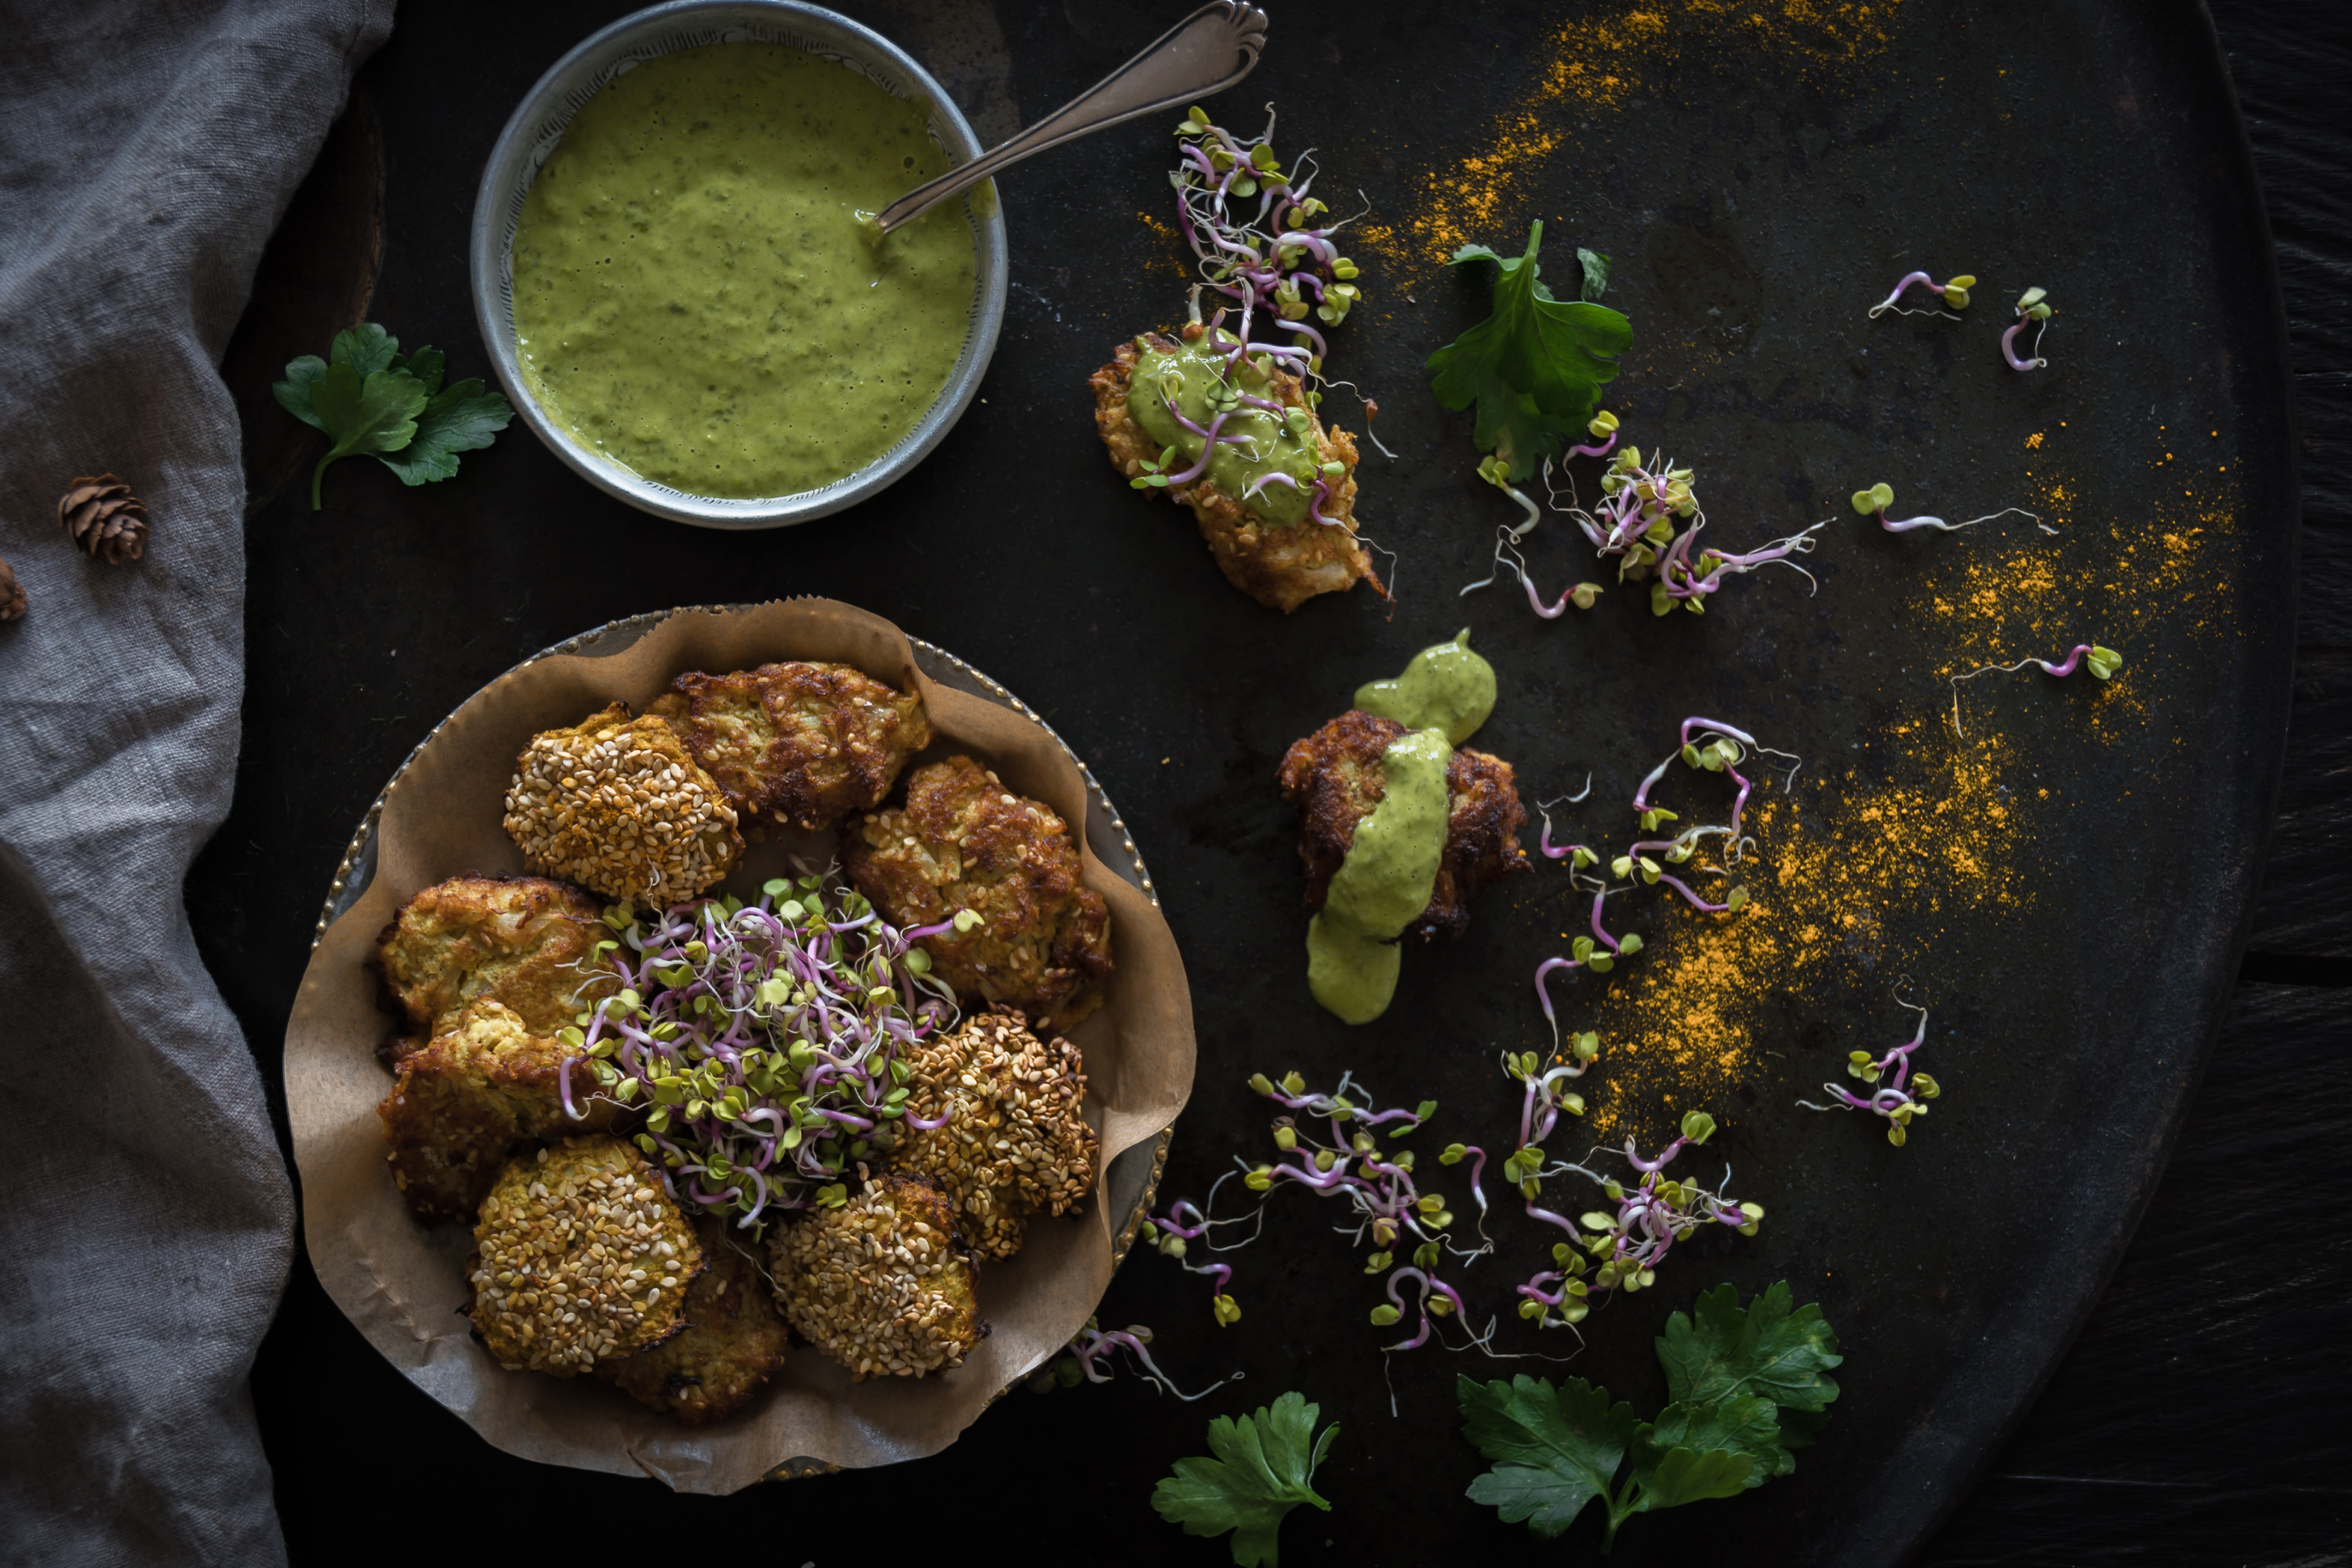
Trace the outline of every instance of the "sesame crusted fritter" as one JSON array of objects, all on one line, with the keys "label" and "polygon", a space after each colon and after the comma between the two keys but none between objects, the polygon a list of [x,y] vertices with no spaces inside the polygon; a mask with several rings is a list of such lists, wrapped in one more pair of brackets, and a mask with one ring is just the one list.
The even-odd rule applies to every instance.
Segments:
[{"label": "sesame crusted fritter", "polygon": [[[604,1131],[629,1114],[608,1100],[592,1100],[596,1086],[578,1051],[528,1030],[520,1016],[502,1004],[484,998],[462,1007],[447,1030],[401,1059],[394,1087],[379,1106],[393,1177],[415,1217],[427,1224],[474,1214],[507,1157],[521,1143],[558,1133]],[[561,1065],[566,1057],[575,1058],[571,1082],[579,1121],[570,1118],[562,1107]]]},{"label": "sesame crusted fritter", "polygon": [[[1359,451],[1349,432],[1325,426],[1307,401],[1303,382],[1294,374],[1277,371],[1271,380],[1272,396],[1287,406],[1308,409],[1322,461],[1342,463],[1347,470],[1322,510],[1334,524],[1272,522],[1249,510],[1239,499],[1224,495],[1205,477],[1191,485],[1153,491],[1191,508],[1202,535],[1227,580],[1261,604],[1288,613],[1317,595],[1349,590],[1360,579],[1387,597],[1368,553],[1357,538],[1352,510]],[[1142,473],[1141,461],[1158,458],[1160,449],[1134,419],[1128,405],[1133,373],[1142,355],[1132,341],[1119,344],[1112,360],[1088,378],[1095,395],[1097,426],[1115,468],[1130,479]],[[1179,346],[1165,335],[1146,335],[1158,352],[1172,352]]]},{"label": "sesame crusted fritter", "polygon": [[717,676],[694,671],[680,675],[646,711],[669,722],[704,769],[718,782],[744,829],[767,819],[803,832],[821,832],[852,811],[871,808],[887,797],[910,756],[929,743],[932,732],[916,691],[900,692],[849,666],[825,663],[779,662]]},{"label": "sesame crusted fritter", "polygon": [[[1386,779],[1383,753],[1390,743],[1408,731],[1401,722],[1352,710],[1288,748],[1278,774],[1282,794],[1300,812],[1300,853],[1307,873],[1307,904],[1321,908],[1331,879],[1353,844],[1357,824],[1384,798]],[[1462,933],[1469,922],[1468,902],[1486,886],[1529,868],[1527,855],[1516,836],[1527,820],[1510,764],[1482,752],[1459,747],[1447,765],[1449,812],[1445,847],[1430,902],[1402,936],[1424,942]]]},{"label": "sesame crusted fritter", "polygon": [[1081,861],[1065,820],[1044,804],[1017,796],[971,758],[959,755],[917,769],[908,778],[905,807],[869,815],[843,835],[843,863],[849,876],[891,922],[902,929],[936,924],[968,908],[983,920],[966,932],[949,931],[921,939],[940,975],[968,1003],[1017,1005],[1040,1027],[1068,1028],[1100,1005],[1100,984],[1112,970],[1108,910],[1099,895],[1081,885]]},{"label": "sesame crusted fritter", "polygon": [[820,1208],[771,1234],[771,1265],[777,1299],[793,1328],[861,1380],[886,1375],[921,1375],[956,1366],[987,1331],[977,1314],[972,1266],[955,1243],[953,1207],[940,1188],[924,1178],[895,1173],[871,1179],[839,1207]]},{"label": "sesame crusted fritter", "polygon": [[1010,1009],[969,1018],[957,1029],[910,1052],[909,1117],[929,1122],[947,1114],[945,1125],[907,1133],[893,1157],[894,1169],[933,1178],[954,1204],[959,1234],[980,1258],[1007,1258],[1019,1250],[1031,1213],[1058,1216],[1071,1211],[1094,1187],[1099,1141],[1081,1114],[1086,1084],[1079,1051],[1066,1040],[1040,1041]]},{"label": "sesame crusted fritter", "polygon": [[520,754],[506,802],[505,827],[533,870],[567,878],[607,897],[669,905],[698,895],[730,870],[744,848],[735,812],[714,780],[693,760],[667,721],[650,715],[631,720],[625,704],[617,702],[574,726],[538,733]]},{"label": "sesame crusted fritter", "polygon": [[465,1004],[484,996],[500,1002],[534,1034],[551,1036],[595,1002],[619,989],[619,976],[595,956],[595,943],[612,934],[601,922],[602,903],[579,888],[545,878],[462,876],[425,888],[404,903],[378,938],[378,962],[384,986],[420,1043],[448,1027]]},{"label": "sesame crusted fritter", "polygon": [[646,1405],[690,1426],[719,1420],[743,1407],[783,1363],[789,1334],[759,1268],[724,1219],[705,1215],[696,1225],[706,1268],[686,1293],[683,1331],[662,1343],[623,1359],[598,1361],[594,1374]]},{"label": "sesame crusted fritter", "polygon": [[681,1328],[688,1289],[704,1267],[703,1251],[691,1225],[663,1189],[661,1179],[634,1146],[614,1136],[577,1138],[508,1163],[481,1207],[470,1278],[475,1292],[471,1316],[476,1332],[502,1365],[570,1377],[603,1360],[635,1354],[659,1343]]}]

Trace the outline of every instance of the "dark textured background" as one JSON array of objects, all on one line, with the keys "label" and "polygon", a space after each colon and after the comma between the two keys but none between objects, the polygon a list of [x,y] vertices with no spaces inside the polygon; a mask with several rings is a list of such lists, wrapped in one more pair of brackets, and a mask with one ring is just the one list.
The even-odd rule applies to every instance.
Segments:
[{"label": "dark textured background", "polygon": [[[2348,965],[2344,921],[2325,902],[2345,833],[2327,775],[2346,767],[2345,495],[2343,409],[2343,175],[2318,107],[2347,61],[2318,13],[2224,14],[2224,41],[2252,40],[2235,60],[2276,223],[2303,383],[2307,474],[2304,655],[2284,813],[2241,1003],[2137,1240],[2052,1388],[1927,1555],[1929,1562],[2315,1562],[2337,1541],[2344,1489],[2315,1415],[2344,1392],[2346,1255],[2311,1217],[2345,1180],[2325,1141],[2350,1099],[2324,1052],[2346,1033],[2345,993],[2316,987]],[[605,581],[579,542],[611,550],[607,504],[559,478],[541,499],[513,486],[514,464],[553,468],[527,441],[503,459],[516,517],[484,516],[478,489],[401,493],[352,464],[329,478],[344,501],[321,522],[284,500],[256,517],[247,758],[236,814],[191,881],[191,900],[213,963],[267,1057],[283,1016],[289,936],[307,925],[320,847],[338,844],[370,786],[446,707],[516,656],[647,600],[627,570]],[[322,179],[287,226],[313,239],[280,248],[257,293],[257,315],[308,302],[333,321],[357,313],[388,229],[392,251],[372,313],[468,356],[461,241],[479,148],[435,123],[495,129],[517,87],[467,89],[398,36],[362,84],[384,98],[388,221],[335,200],[353,182]],[[515,1540],[537,1533],[551,1508],[572,1519],[635,1504],[642,1489],[521,1466],[489,1452],[375,1359],[302,1274],[255,1378],[297,1561],[319,1554],[389,1464],[417,1458],[534,1498],[510,1521]],[[943,1459],[887,1475],[814,1482],[729,1503],[669,1502],[639,1522],[721,1539],[786,1527],[799,1507],[863,1512],[916,1483],[960,1509],[1054,1467],[1070,1471],[1096,1516],[1153,1560],[1222,1560],[1153,1521],[1129,1496],[1198,1424],[1127,1384],[999,1409]],[[1108,64],[1139,32],[1129,5],[1040,9],[1002,9],[1017,58]],[[1015,597],[949,645],[1037,698],[1056,611]],[[825,586],[769,569],[740,589],[709,587],[730,547],[654,525],[637,569],[694,598]],[[1451,1503],[1405,1522],[1383,1560],[1416,1560],[1440,1540],[1474,1553],[1524,1540]],[[1161,1321],[1194,1304],[1160,1263],[1144,1258],[1116,1283],[1106,1317]],[[1219,811],[1123,781],[1117,763],[1106,781],[1133,817],[1168,816],[1197,843]],[[1285,703],[1223,742],[1248,755],[1230,779],[1250,796],[1297,717]],[[1393,1455],[1340,1478],[1347,1523],[1324,1532],[1369,1545],[1361,1517]],[[1008,194],[1015,221],[1051,222],[1066,163]],[[952,624],[917,590],[861,595],[920,632]],[[964,503],[937,461],[892,496],[946,512]],[[279,353],[258,326],[231,353],[231,378],[251,390]],[[1684,1548],[1733,1550],[1710,1510],[1695,1510],[1672,1523]],[[331,155],[354,169],[379,156],[364,104]],[[1111,1463],[1097,1438],[1106,1418],[1155,1450],[1154,1463]],[[1061,312],[1036,290],[1014,298],[1013,325],[1043,339]],[[477,560],[516,590],[497,604],[443,575]],[[1139,189],[1152,162],[1105,141],[1115,180]],[[1084,745],[1115,721],[1090,709],[1052,717]],[[1004,84],[942,70],[968,106]],[[255,451],[261,489],[300,451]],[[450,17],[413,3],[404,26],[425,37]],[[1167,570],[1196,571],[1189,542],[1170,530]],[[1171,1361],[1203,1364],[1213,1348],[1181,1333]],[[1517,9],[1479,16],[1498,39],[1524,29]],[[1214,628],[1253,626],[1218,588]],[[1934,1510],[1946,1477],[1916,1501],[1881,1498],[1895,1512]],[[1427,1458],[1451,1476],[1461,1457],[1443,1431]],[[257,436],[277,429],[264,393],[249,419]],[[1213,1166],[1216,1150],[1180,1148],[1180,1165]],[[1173,851],[1144,837],[1164,881]],[[976,411],[968,430],[1018,434]],[[793,552],[770,542],[753,558],[782,563]],[[562,507],[575,499],[585,513],[576,537]],[[364,620],[366,648],[341,639]],[[1250,815],[1247,838],[1275,834]]]}]

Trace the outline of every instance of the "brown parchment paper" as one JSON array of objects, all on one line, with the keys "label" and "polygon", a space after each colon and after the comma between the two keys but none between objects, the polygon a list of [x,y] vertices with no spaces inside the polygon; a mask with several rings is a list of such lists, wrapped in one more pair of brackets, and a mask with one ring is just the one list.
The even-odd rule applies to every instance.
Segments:
[{"label": "brown parchment paper", "polygon": [[[1193,1073],[1194,1044],[1187,981],[1172,935],[1155,906],[1085,847],[1086,790],[1076,763],[1041,725],[1009,710],[932,682],[918,669],[906,635],[886,620],[835,601],[806,599],[731,609],[679,611],[617,654],[549,656],[507,674],[477,694],[424,746],[385,798],[373,882],[315,948],[288,1026],[285,1075],[310,1255],[323,1286],[362,1333],[405,1375],[499,1447],[533,1460],[661,1479],[677,1490],[730,1493],[795,1458],[862,1468],[921,1457],[948,1447],[998,1392],[1061,1348],[1097,1307],[1114,1268],[1106,1180],[1112,1158],[1167,1128],[1183,1106]],[[461,1309],[471,1227],[457,1222],[428,1230],[411,1219],[389,1176],[376,1106],[391,1084],[373,1052],[390,1027],[370,961],[379,931],[414,892],[455,874],[522,871],[520,856],[500,825],[516,754],[536,731],[569,724],[616,698],[642,710],[681,670],[725,671],[786,658],[841,662],[921,691],[939,741],[922,758],[966,751],[1065,817],[1081,847],[1085,880],[1109,906],[1115,966],[1103,1007],[1073,1032],[1088,1076],[1087,1109],[1103,1145],[1094,1198],[1076,1218],[1033,1220],[1022,1252],[981,1269],[978,1298],[992,1331],[958,1368],[942,1375],[853,1384],[842,1367],[799,1343],[759,1401],[726,1423],[686,1428],[588,1376],[570,1381],[502,1370],[470,1337]],[[748,894],[783,850],[762,846],[727,887]]]}]

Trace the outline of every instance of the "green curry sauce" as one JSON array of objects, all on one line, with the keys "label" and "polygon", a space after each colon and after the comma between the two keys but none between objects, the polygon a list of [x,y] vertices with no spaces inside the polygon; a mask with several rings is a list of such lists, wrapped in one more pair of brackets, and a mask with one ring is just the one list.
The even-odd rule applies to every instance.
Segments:
[{"label": "green curry sauce", "polygon": [[1451,801],[1445,777],[1454,744],[1468,738],[1493,710],[1496,687],[1492,666],[1469,649],[1467,629],[1452,641],[1422,650],[1397,679],[1370,683],[1357,693],[1357,708],[1410,726],[1383,753],[1385,782],[1381,800],[1357,826],[1349,849],[1329,884],[1324,907],[1310,924],[1307,941],[1309,986],[1318,1002],[1349,1024],[1368,1023],[1382,1015],[1391,1000],[1402,965],[1397,939],[1428,904],[1444,852]]},{"label": "green curry sauce", "polygon": [[[1261,355],[1238,366],[1230,387],[1221,380],[1223,357],[1237,342],[1231,333],[1220,331],[1169,353],[1145,347],[1132,375],[1128,406],[1138,426],[1162,449],[1174,447],[1176,473],[1196,466],[1203,447],[1203,437],[1177,421],[1178,413],[1205,432],[1216,418],[1221,398],[1234,390],[1271,402],[1269,356]],[[1270,522],[1286,526],[1306,521],[1321,459],[1306,409],[1281,416],[1239,403],[1227,410],[1206,476],[1222,494],[1242,501],[1246,510]],[[1252,487],[1271,474],[1288,478],[1286,485],[1276,479],[1249,495]]]},{"label": "green curry sauce", "polygon": [[931,407],[961,355],[973,303],[977,253],[960,203],[935,210],[877,243],[857,218],[950,167],[918,105],[895,99],[857,72],[787,46],[740,42],[682,50],[642,64],[614,79],[575,115],[527,197],[510,252],[519,360],[534,397],[584,446],[648,479],[696,494],[743,499],[815,489],[866,467],[904,438]]}]

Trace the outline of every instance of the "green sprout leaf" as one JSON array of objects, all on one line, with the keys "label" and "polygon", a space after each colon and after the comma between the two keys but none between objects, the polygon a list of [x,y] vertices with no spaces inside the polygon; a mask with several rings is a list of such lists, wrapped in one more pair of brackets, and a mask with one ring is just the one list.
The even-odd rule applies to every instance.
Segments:
[{"label": "green sprout leaf", "polygon": [[1339,1428],[1331,1426],[1310,1443],[1320,1408],[1292,1391],[1249,1416],[1214,1418],[1206,1437],[1213,1458],[1182,1458],[1155,1489],[1151,1502],[1160,1516],[1193,1535],[1212,1537],[1232,1531],[1231,1556],[1239,1568],[1274,1568],[1278,1563],[1278,1527],[1291,1509],[1304,1502],[1328,1512],[1330,1505],[1312,1489],[1311,1480]]},{"label": "green sprout leaf", "polygon": [[1631,326],[1622,314],[1594,303],[1557,300],[1541,282],[1537,260],[1543,224],[1535,222],[1523,257],[1508,259],[1480,245],[1465,246],[1452,258],[1454,265],[1490,259],[1500,268],[1490,317],[1429,358],[1433,389],[1441,405],[1457,411],[1476,405],[1475,444],[1501,458],[1513,482],[1530,478],[1542,459],[1561,451],[1563,439],[1592,416],[1603,385],[1617,375],[1616,357],[1631,345]]}]

